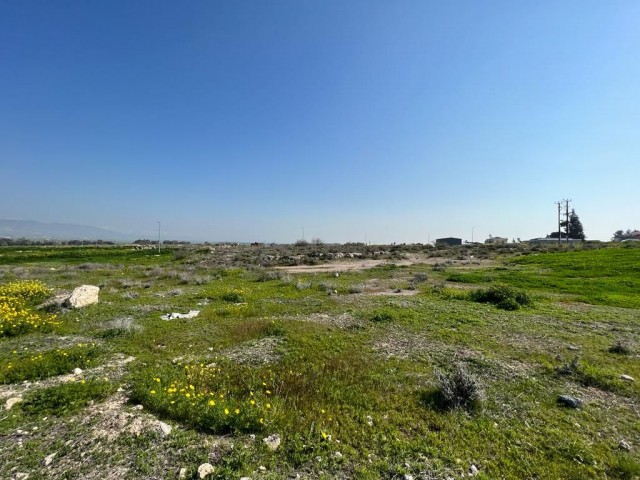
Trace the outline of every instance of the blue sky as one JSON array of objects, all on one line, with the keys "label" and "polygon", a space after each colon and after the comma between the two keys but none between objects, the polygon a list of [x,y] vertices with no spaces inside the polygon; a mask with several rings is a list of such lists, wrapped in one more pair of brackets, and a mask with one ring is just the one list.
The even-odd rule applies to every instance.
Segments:
[{"label": "blue sky", "polygon": [[37,1],[7,0],[0,3],[0,218],[95,225],[127,233],[154,236],[160,220],[165,238],[183,239],[292,242],[302,237],[334,241],[417,242],[452,235],[481,241],[489,235],[528,238],[543,236],[556,228],[556,201],[570,197],[589,238],[607,240],[616,229],[640,228],[637,196],[640,165],[640,3],[636,1],[354,1]]}]

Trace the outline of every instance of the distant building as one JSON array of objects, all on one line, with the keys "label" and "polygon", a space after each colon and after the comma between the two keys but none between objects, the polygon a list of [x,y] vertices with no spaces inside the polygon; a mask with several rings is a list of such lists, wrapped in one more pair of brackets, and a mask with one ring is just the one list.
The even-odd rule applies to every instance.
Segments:
[{"label": "distant building", "polygon": [[440,245],[453,246],[457,246],[462,245],[462,239],[453,237],[447,237],[443,238],[440,238],[435,241],[436,246]]},{"label": "distant building", "polygon": [[491,235],[489,235],[489,238],[485,240],[484,244],[489,244],[502,245],[508,243],[508,238],[502,237],[494,237]]},{"label": "distant building", "polygon": [[[548,237],[544,238],[537,238],[531,239],[526,243],[533,244],[558,244],[558,238],[553,238]],[[570,243],[580,243],[583,241],[579,239],[569,239],[567,243],[567,238],[562,238],[559,242],[563,244]]]}]

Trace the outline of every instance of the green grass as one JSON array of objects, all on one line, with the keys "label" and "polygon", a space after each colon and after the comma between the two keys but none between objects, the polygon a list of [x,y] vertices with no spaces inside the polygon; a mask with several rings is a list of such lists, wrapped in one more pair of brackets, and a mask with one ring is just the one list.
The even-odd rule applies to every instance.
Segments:
[{"label": "green grass", "polygon": [[23,402],[20,403],[20,407],[23,412],[29,415],[45,415],[49,414],[60,415],[66,415],[77,411],[86,406],[89,402],[102,400],[115,391],[115,386],[110,382],[98,380],[83,381],[76,382],[67,383],[35,391],[26,395]]},{"label": "green grass", "polygon": [[57,375],[72,373],[75,368],[83,369],[98,365],[103,352],[94,344],[80,344],[73,347],[40,352],[18,353],[15,349],[9,358],[0,361],[0,384],[16,383],[27,380],[38,380]]},{"label": "green grass", "polygon": [[[104,469],[127,466],[131,478],[175,478],[177,466],[185,466],[193,478],[199,463],[215,462],[215,478],[311,476],[317,478],[463,477],[472,463],[480,469],[479,478],[537,478],[564,479],[637,478],[637,410],[640,406],[639,382],[622,382],[621,373],[639,378],[640,313],[636,290],[640,248],[618,247],[499,257],[500,264],[486,267],[443,259],[443,269],[427,264],[408,267],[386,266],[363,271],[295,274],[204,264],[208,252],[197,250],[161,254],[115,248],[29,248],[29,253],[0,249],[3,282],[18,276],[41,279],[49,286],[67,289],[81,283],[101,283],[100,304],[59,315],[55,334],[31,333],[0,339],[0,381],[4,388],[26,388],[22,404],[0,414],[0,453],[0,476],[12,476],[11,468],[27,468],[44,477],[39,451],[52,451],[51,437],[59,439],[58,451],[78,460],[74,471],[91,472],[72,445],[94,445],[85,406],[108,399],[121,382],[91,381],[65,383],[46,388],[21,384],[74,370],[108,366],[111,357],[103,352],[134,356],[123,380],[129,403],[119,415],[129,415],[133,404],[143,404],[143,417],[171,422],[175,430],[165,439],[154,429],[124,434],[101,450],[97,445],[92,461]],[[456,364],[476,382],[481,396],[447,404],[442,401],[442,381]],[[526,309],[504,310],[471,299],[495,292],[525,299]],[[582,409],[572,410],[556,405],[558,394],[576,395],[584,401]],[[14,431],[35,428],[22,453],[12,449]],[[201,310],[196,318],[163,321],[161,313]],[[276,451],[269,450],[261,439],[276,432],[283,441]],[[472,392],[463,380],[449,389],[463,396]],[[249,258],[254,252],[248,245],[228,255]],[[621,438],[633,445],[630,453],[617,448]],[[76,344],[95,342],[90,356]],[[57,423],[42,419],[51,415],[61,418]],[[504,295],[488,295],[499,304]],[[581,359],[561,374],[577,355]]]}]

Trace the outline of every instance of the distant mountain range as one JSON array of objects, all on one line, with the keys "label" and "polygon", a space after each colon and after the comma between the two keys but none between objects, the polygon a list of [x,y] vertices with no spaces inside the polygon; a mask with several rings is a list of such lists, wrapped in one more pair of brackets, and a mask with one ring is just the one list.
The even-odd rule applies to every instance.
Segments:
[{"label": "distant mountain range", "polygon": [[6,220],[0,219],[0,237],[8,237],[13,239],[24,238],[35,240],[104,240],[124,242],[134,240],[133,236],[101,228],[91,226],[71,224],[51,223],[45,223],[33,221],[15,220]]}]

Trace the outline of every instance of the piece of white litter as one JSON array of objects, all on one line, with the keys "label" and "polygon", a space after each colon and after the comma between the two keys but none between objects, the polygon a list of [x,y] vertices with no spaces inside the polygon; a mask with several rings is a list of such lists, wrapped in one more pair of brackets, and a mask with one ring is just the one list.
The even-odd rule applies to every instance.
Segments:
[{"label": "piece of white litter", "polygon": [[181,318],[185,318],[188,319],[193,318],[199,315],[200,311],[198,310],[190,310],[189,312],[185,314],[181,313],[177,313],[175,312],[163,315],[160,318],[164,320],[169,320]]}]

